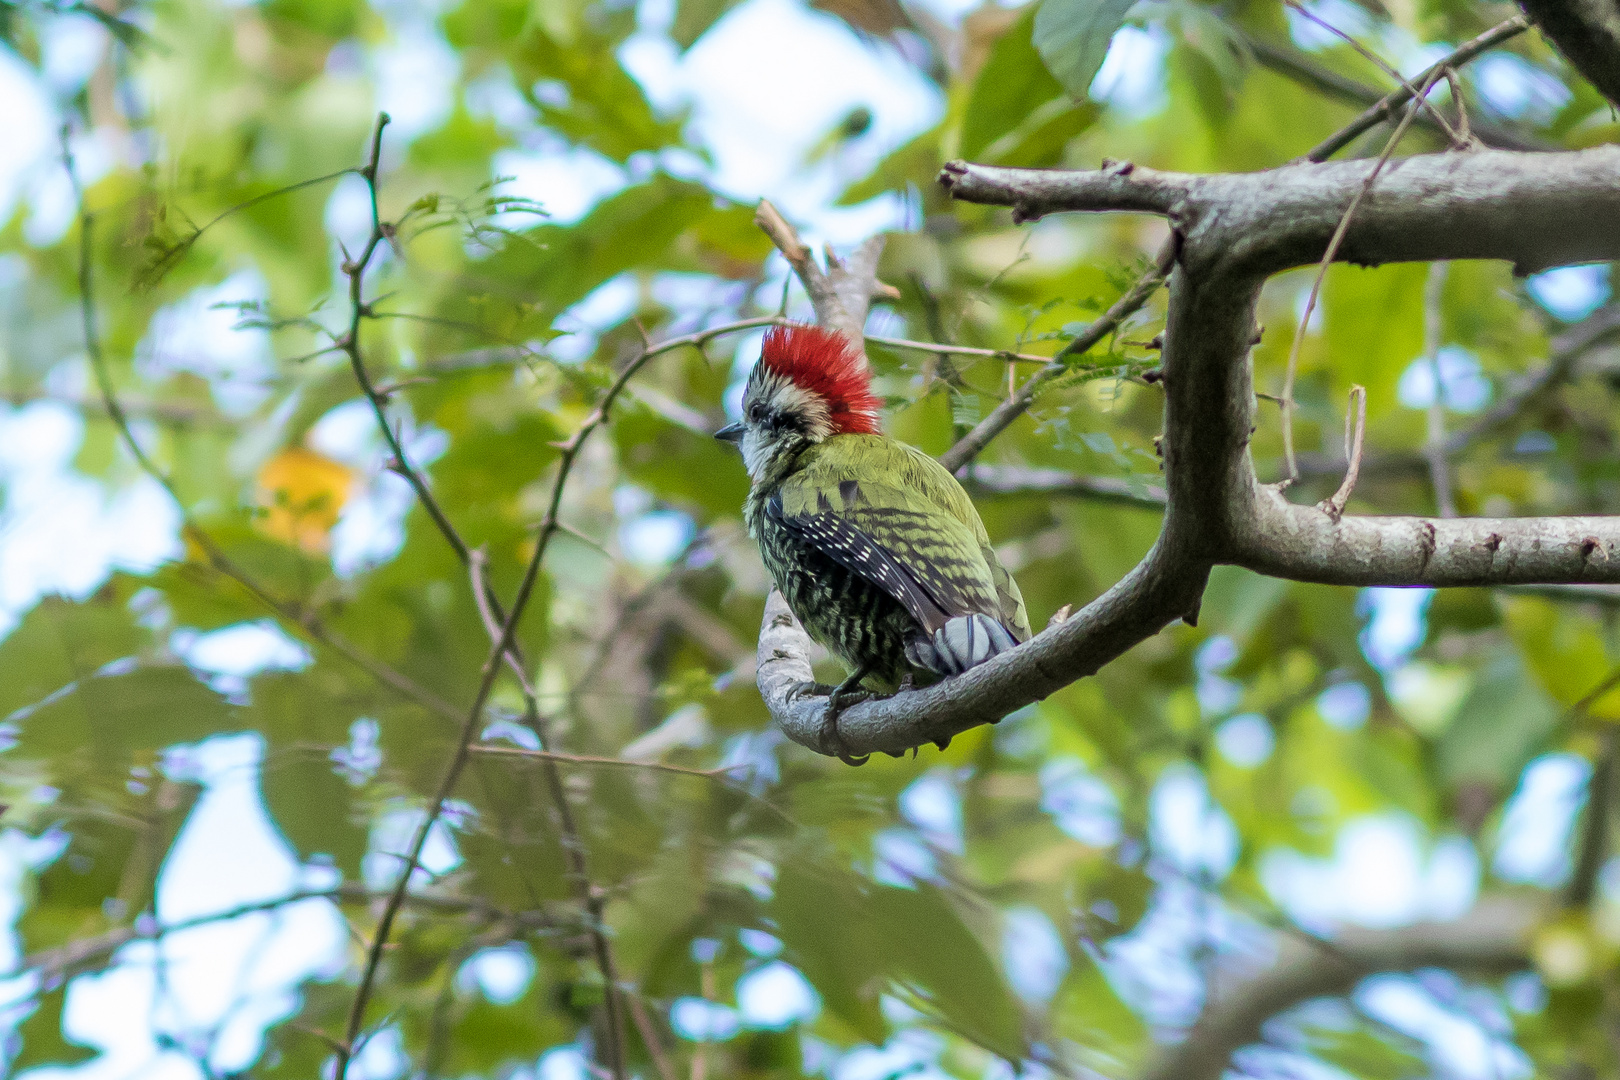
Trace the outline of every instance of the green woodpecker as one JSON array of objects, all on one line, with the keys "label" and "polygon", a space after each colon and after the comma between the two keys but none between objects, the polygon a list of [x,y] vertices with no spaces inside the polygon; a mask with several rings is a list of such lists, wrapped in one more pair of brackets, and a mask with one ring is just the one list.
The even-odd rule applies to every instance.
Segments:
[{"label": "green woodpecker", "polygon": [[771,575],[805,630],[849,668],[850,677],[833,692],[824,739],[842,754],[835,718],[866,678],[889,691],[958,674],[1029,638],[1030,628],[1019,588],[994,553],[985,529],[966,492],[948,471],[925,453],[880,433],[879,407],[862,353],[844,335],[812,326],[791,325],[770,330],[744,392],[742,419],[718,431],[715,437],[739,444],[752,483],[743,514]]}]

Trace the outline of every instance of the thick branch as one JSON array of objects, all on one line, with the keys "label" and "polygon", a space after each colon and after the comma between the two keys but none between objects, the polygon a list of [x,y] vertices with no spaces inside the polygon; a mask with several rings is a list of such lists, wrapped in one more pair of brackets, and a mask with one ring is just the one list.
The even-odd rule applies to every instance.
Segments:
[{"label": "thick branch", "polygon": [[1620,583],[1620,517],[1559,517],[1510,519],[1347,516],[1336,523],[1315,508],[1288,503],[1274,488],[1261,487],[1250,532],[1242,538],[1229,560],[1257,572],[1296,580],[1354,586],[1472,586],[1538,584]]},{"label": "thick branch", "polygon": [[1479,976],[1500,976],[1530,966],[1527,938],[1539,915],[1535,907],[1513,900],[1482,901],[1469,915],[1449,923],[1422,924],[1391,930],[1349,930],[1318,946],[1298,937],[1283,938],[1271,967],[1217,996],[1182,1043],[1166,1051],[1141,1080],[1218,1080],[1228,1068],[1232,1053],[1261,1039],[1264,1021],[1312,998],[1348,994],[1362,978],[1376,973],[1441,968]]},{"label": "thick branch", "polygon": [[[1445,259],[1506,259],[1522,274],[1553,266],[1620,259],[1620,147],[1606,146],[1583,151],[1551,154],[1496,151],[1420,155],[1389,162],[1359,206],[1339,252],[1340,260],[1363,265]],[[1200,276],[1267,275],[1318,261],[1351,200],[1364,184],[1372,161],[1297,164],[1257,173],[1196,176],[1121,165],[1094,171],[1012,169],[950,162],[940,179],[955,198],[1010,207],[1022,221],[1061,211],[1142,211],[1166,215],[1184,238],[1182,261]]]},{"label": "thick branch", "polygon": [[[1294,165],[1256,175],[1189,176],[1121,165],[1080,173],[1006,169],[951,163],[940,178],[956,197],[1012,206],[1025,218],[1062,210],[1137,210],[1167,215],[1179,239],[1164,346],[1166,511],[1161,538],[1140,565],[1101,597],[1025,645],[934,687],[856,706],[842,713],[838,724],[847,754],[898,753],[1005,715],[1087,675],[1179,617],[1194,620],[1210,565],[1225,561],[1300,580],[1393,585],[1480,585],[1620,581],[1620,519],[1448,520],[1334,517],[1316,507],[1295,507],[1256,481],[1248,448],[1254,424],[1254,397],[1248,359],[1260,286],[1273,273],[1320,260],[1351,199],[1363,202],[1343,241],[1339,257],[1362,263],[1465,258],[1506,258],[1525,268],[1620,257],[1620,147],[1565,154],[1476,153],[1420,156],[1393,162],[1367,190],[1368,162]],[[757,680],[771,712],[793,740],[817,748],[826,702],[812,689],[808,640],[779,597],[772,596],[762,627]]]},{"label": "thick branch", "polygon": [[1520,0],[1520,6],[1541,31],[1577,69],[1610,101],[1620,105],[1620,0]]},{"label": "thick branch", "polygon": [[[839,716],[839,733],[852,757],[881,751],[895,756],[927,742],[943,743],[962,731],[995,721],[1093,672],[1176,619],[1194,612],[1210,567],[1187,551],[1172,552],[1162,539],[1140,566],[1101,596],[1062,623],[1039,634],[1029,642],[963,674],[935,686],[853,706]],[[766,605],[758,653],[758,684],[769,710],[792,740],[818,750],[827,698],[811,693],[810,643],[779,593],[773,591]]]}]

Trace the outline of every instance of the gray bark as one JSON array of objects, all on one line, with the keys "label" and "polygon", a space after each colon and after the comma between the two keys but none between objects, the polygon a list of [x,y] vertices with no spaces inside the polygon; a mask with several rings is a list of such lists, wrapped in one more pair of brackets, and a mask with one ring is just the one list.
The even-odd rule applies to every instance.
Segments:
[{"label": "gray bark", "polygon": [[[1096,670],[1179,617],[1193,622],[1210,567],[1225,562],[1300,581],[1401,586],[1620,584],[1620,518],[1456,519],[1332,516],[1317,508],[1289,504],[1277,489],[1258,483],[1248,449],[1255,416],[1249,356],[1258,291],[1270,274],[1319,261],[1347,206],[1367,182],[1371,161],[1296,164],[1256,174],[1193,176],[1116,164],[1091,172],[1023,170],[950,163],[941,179],[957,198],[1012,207],[1023,220],[1060,211],[1133,211],[1166,215],[1179,235],[1164,345],[1166,511],[1161,537],[1140,565],[1103,595],[1019,648],[937,686],[851,707],[838,724],[848,754],[899,753],[1002,717]],[[1338,257],[1356,263],[1472,258],[1504,259],[1525,271],[1573,262],[1620,259],[1620,146],[1559,154],[1486,151],[1415,156],[1390,163],[1362,198]],[[761,632],[758,679],[766,704],[791,739],[818,750],[826,702],[810,685],[810,641],[779,600],[771,599]],[[805,281],[822,319],[857,333],[853,308],[874,291],[866,259],[853,259]]]}]

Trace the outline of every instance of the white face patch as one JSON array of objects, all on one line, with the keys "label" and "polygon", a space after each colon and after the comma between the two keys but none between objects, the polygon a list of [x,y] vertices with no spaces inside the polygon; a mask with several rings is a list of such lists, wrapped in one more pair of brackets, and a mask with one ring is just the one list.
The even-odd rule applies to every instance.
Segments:
[{"label": "white face patch", "polygon": [[759,365],[750,378],[743,402],[743,421],[745,430],[740,446],[750,478],[758,479],[786,442],[801,440],[819,442],[835,434],[827,402],[819,395],[796,385],[790,380]]}]

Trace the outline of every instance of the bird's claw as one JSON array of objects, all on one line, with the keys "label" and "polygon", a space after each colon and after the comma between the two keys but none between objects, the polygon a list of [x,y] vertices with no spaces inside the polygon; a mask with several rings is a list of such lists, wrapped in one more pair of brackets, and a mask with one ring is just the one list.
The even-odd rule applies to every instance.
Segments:
[{"label": "bird's claw", "polygon": [[823,752],[831,752],[847,765],[858,766],[865,764],[871,755],[851,756],[838,729],[838,717],[848,708],[856,704],[882,696],[858,686],[851,687],[845,684],[831,690],[829,696],[819,741]]}]

